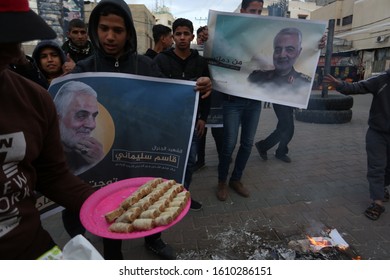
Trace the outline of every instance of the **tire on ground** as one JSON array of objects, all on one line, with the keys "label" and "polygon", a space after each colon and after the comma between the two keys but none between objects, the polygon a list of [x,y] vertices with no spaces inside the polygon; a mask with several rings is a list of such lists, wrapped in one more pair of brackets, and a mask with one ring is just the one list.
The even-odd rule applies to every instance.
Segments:
[{"label": "tire on ground", "polygon": [[312,110],[297,109],[295,112],[295,120],[309,123],[330,124],[340,124],[350,122],[352,118],[352,110],[340,110],[336,111],[316,110]]},{"label": "tire on ground", "polygon": [[330,94],[329,93],[327,97],[322,97],[321,94],[312,94],[310,97],[307,109],[310,110],[348,110],[352,108],[353,104],[353,98],[354,97],[341,94]]}]

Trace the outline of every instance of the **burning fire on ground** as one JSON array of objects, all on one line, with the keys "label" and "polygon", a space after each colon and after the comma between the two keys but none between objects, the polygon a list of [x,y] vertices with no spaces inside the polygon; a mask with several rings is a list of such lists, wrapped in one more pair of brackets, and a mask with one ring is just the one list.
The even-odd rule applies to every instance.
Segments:
[{"label": "burning fire on ground", "polygon": [[324,231],[324,236],[314,237],[307,235],[302,239],[293,238],[292,240],[288,241],[278,238],[273,229],[268,228],[268,233],[262,229],[258,231],[253,230],[237,229],[230,228],[226,231],[209,237],[209,239],[217,241],[209,248],[198,251],[192,250],[184,250],[178,254],[178,259],[219,260],[229,259],[254,260],[349,260],[353,259],[357,260],[362,259],[349,245],[342,237],[336,229]]},{"label": "burning fire on ground", "polygon": [[309,248],[312,252],[318,252],[327,248],[333,248],[339,251],[340,252],[345,254],[354,260],[359,260],[362,258],[354,252],[350,247],[348,243],[344,240],[337,230],[338,229],[333,229],[329,231],[328,232],[328,236],[326,237],[313,237],[307,236],[307,237]]}]

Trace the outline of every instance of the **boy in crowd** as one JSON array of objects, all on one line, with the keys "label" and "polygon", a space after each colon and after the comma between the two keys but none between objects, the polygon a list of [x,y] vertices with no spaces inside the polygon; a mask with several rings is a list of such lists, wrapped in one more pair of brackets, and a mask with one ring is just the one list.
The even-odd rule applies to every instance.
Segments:
[{"label": "boy in crowd", "polygon": [[72,19],[69,24],[67,35],[67,39],[61,47],[67,56],[68,54],[71,59],[76,63],[81,60],[86,58],[93,54],[93,48],[91,43],[88,39],[87,28],[85,23],[80,19]]},{"label": "boy in crowd", "polygon": [[[209,77],[209,73],[207,61],[203,57],[199,55],[198,51],[191,49],[191,42],[194,38],[193,30],[193,25],[191,21],[183,18],[180,18],[175,20],[172,26],[173,34],[173,39],[175,43],[175,47],[171,49],[162,52],[156,56],[154,60],[160,68],[162,72],[166,77],[174,79],[191,80],[195,80],[203,76]],[[199,139],[204,135],[206,123],[210,108],[210,98],[205,99],[200,99],[198,109],[197,121],[191,145],[187,166],[185,173],[184,185],[187,190],[190,186],[196,161]],[[191,210],[199,210],[203,207],[200,203],[192,199],[191,202]]]},{"label": "boy in crowd", "polygon": [[389,201],[390,197],[387,187],[390,183],[390,110],[389,106],[390,102],[390,69],[387,69],[385,73],[357,82],[350,83],[339,80],[329,74],[324,76],[323,83],[333,86],[339,92],[347,95],[360,94],[372,94],[373,96],[369,114],[368,126],[369,126],[366,136],[367,170],[367,179],[369,183],[369,191],[372,202],[364,213],[366,217],[372,220],[378,220],[381,215],[385,210],[383,203]]},{"label": "boy in crowd", "polygon": [[145,54],[147,56],[151,58],[152,59],[159,53],[172,47],[173,42],[172,33],[172,29],[168,27],[161,24],[156,24],[158,25],[153,26],[152,30],[153,34],[153,37],[155,45],[153,49],[149,48]]},{"label": "boy in crowd", "polygon": [[46,88],[48,88],[52,80],[64,74],[63,66],[66,61],[66,57],[63,51],[57,43],[53,41],[49,40],[43,40],[36,46],[33,52],[32,56],[41,72],[46,80]]}]

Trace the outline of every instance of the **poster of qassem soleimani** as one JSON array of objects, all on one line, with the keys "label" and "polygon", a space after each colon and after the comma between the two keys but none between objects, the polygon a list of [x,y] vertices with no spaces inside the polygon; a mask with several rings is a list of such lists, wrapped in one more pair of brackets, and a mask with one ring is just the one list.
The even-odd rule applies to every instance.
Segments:
[{"label": "poster of qassem soleimani", "polygon": [[[129,178],[142,177],[161,177],[183,183],[188,156],[196,119],[198,95],[194,90],[195,82],[179,80],[148,77],[136,75],[113,73],[83,73],[81,74],[70,74],[54,80],[49,88],[59,115],[59,122],[61,138],[68,164],[72,172],[93,186],[100,188],[112,183]],[[37,207],[48,216],[60,210],[54,203],[42,196],[38,198]]]},{"label": "poster of qassem soleimani", "polygon": [[247,14],[222,12],[210,10],[208,19],[209,37],[204,49],[204,57],[208,59],[214,89],[231,95],[300,108],[307,108],[308,103],[320,52],[318,46],[327,26],[326,22]]}]

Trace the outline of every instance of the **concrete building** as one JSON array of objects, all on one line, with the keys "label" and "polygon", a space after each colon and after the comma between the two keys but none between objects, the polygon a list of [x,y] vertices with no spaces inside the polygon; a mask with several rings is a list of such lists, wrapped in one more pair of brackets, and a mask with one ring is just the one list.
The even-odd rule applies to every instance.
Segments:
[{"label": "concrete building", "polygon": [[141,54],[145,53],[147,49],[153,46],[153,41],[152,28],[156,23],[156,19],[152,13],[147,9],[145,5],[141,4],[133,4],[129,5],[131,10],[136,31],[137,35],[138,52]]},{"label": "concrete building", "polygon": [[[310,16],[311,12],[321,7],[321,6],[317,5],[315,1],[309,1],[303,2],[299,0],[291,0],[282,4],[288,5],[288,7],[286,17],[298,19],[310,19]],[[281,5],[281,1],[279,0],[265,0],[262,12],[262,16],[267,16],[270,14],[269,7],[276,5]],[[241,2],[236,9],[233,11],[239,13],[241,6]]]},{"label": "concrete building", "polygon": [[152,11],[154,16],[155,16],[157,25],[158,24],[161,24],[166,26],[172,28],[172,23],[173,23],[175,19],[174,17],[171,13],[168,7],[164,6],[161,7],[156,7],[156,9]]},{"label": "concrete building", "polygon": [[349,52],[354,53],[354,57],[358,57],[361,63],[360,67],[364,69],[364,79],[378,72],[381,72],[390,67],[390,19],[388,12],[390,9],[390,1],[386,0],[336,0],[316,10],[311,13],[311,19],[316,20],[324,20],[335,19],[335,26],[333,50],[333,54]]}]

